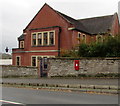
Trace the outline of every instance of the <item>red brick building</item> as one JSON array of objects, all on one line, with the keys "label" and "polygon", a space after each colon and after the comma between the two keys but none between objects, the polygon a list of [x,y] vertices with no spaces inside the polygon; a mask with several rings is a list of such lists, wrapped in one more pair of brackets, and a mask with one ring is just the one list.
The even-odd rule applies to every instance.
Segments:
[{"label": "red brick building", "polygon": [[114,35],[118,34],[119,30],[119,24],[117,12],[113,15],[84,19],[77,20],[70,17],[53,9],[49,5],[45,4],[35,16],[23,31],[23,33],[18,39],[19,44],[19,48],[13,49],[12,51],[13,61],[13,65],[30,66],[37,66],[37,61],[38,57],[51,57],[60,56],[61,50],[69,50],[76,46],[77,45],[82,42],[88,43],[103,40],[103,38],[107,35]]}]

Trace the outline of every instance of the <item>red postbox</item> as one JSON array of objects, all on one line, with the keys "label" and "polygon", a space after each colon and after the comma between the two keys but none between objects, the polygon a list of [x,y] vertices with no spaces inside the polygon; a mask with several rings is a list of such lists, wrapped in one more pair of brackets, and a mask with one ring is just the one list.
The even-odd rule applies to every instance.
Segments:
[{"label": "red postbox", "polygon": [[77,70],[78,72],[79,68],[79,60],[74,60],[74,66],[75,70]]}]

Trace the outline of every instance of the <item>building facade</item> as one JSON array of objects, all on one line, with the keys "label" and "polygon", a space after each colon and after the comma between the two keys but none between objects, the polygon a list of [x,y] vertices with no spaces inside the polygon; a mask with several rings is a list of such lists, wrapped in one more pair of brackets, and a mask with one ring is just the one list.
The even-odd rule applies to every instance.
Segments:
[{"label": "building facade", "polygon": [[119,30],[119,25],[118,16],[116,12],[114,15],[90,18],[86,19],[81,19],[77,20],[70,17],[66,15],[55,10],[47,4],[44,4],[44,5],[35,16],[23,31],[23,34],[19,37],[18,38],[19,47],[17,48],[12,49],[12,51],[13,65],[28,66],[37,66],[38,57],[53,57],[60,56],[61,52],[61,50],[70,50],[76,46],[81,43],[87,43],[99,41],[102,41],[105,36],[110,36],[118,34]]}]

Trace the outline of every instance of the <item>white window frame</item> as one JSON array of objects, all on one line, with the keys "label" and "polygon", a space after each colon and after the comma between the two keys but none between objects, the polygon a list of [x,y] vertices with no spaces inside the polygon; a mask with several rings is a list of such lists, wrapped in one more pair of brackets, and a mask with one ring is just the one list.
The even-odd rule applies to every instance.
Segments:
[{"label": "white window frame", "polygon": [[[42,32],[38,32],[37,35],[37,46],[39,46],[43,45],[43,36]],[[42,37],[42,44],[40,45],[38,45],[38,34],[41,33]]]},{"label": "white window frame", "polygon": [[[84,43],[86,43],[86,35],[84,33],[82,36],[82,42]],[[85,41],[83,42],[83,36],[85,36]]]},{"label": "white window frame", "polygon": [[54,41],[53,45],[55,45],[55,31],[49,31],[48,38],[49,40],[48,41],[50,46],[50,32],[53,32],[54,33],[53,37],[54,35]]},{"label": "white window frame", "polygon": [[36,59],[36,56],[32,55],[31,58],[31,66],[36,67],[37,65],[37,58],[36,61],[36,66],[33,66],[32,62],[32,58],[35,57]]},{"label": "white window frame", "polygon": [[[52,30],[48,31],[36,32],[31,33],[31,46],[34,46],[33,43],[33,39],[32,35],[35,34],[36,34],[36,45],[35,46],[51,46],[50,43],[50,38],[49,40],[50,36],[50,32],[53,32],[54,34],[54,44],[52,45],[55,45],[55,30]],[[43,45],[44,39],[44,33],[47,33],[48,35],[48,39],[47,37],[48,41],[47,45]],[[42,45],[38,45],[38,34],[41,33],[42,35]]]},{"label": "white window frame", "polygon": [[[42,33],[43,35],[42,39],[43,41],[43,45],[42,46],[46,46],[49,45],[49,32],[44,32]],[[45,45],[44,44],[44,33],[47,33],[47,44]]]},{"label": "white window frame", "polygon": [[[78,37],[78,44],[80,44],[81,38],[81,34],[82,36],[81,32],[78,32],[77,39]],[[79,36],[80,33],[80,38]]]},{"label": "white window frame", "polygon": [[[23,48],[24,48],[24,41],[20,41],[20,48]],[[21,43],[23,43],[23,47],[21,45]]]},{"label": "white window frame", "polygon": [[82,37],[79,37],[79,33],[81,36],[81,32],[78,32],[78,36],[76,37],[80,38]]},{"label": "white window frame", "polygon": [[103,36],[101,35],[97,35],[96,38],[97,44],[99,41],[98,42],[98,37],[101,37],[101,41],[100,42],[103,42]]},{"label": "white window frame", "polygon": [[[36,46],[37,44],[37,34],[35,32],[31,34],[31,46]],[[36,34],[36,45],[33,45],[33,34]]]},{"label": "white window frame", "polygon": [[[16,66],[21,66],[21,56],[17,56],[16,57]],[[19,65],[17,65],[17,58],[19,57]]]}]

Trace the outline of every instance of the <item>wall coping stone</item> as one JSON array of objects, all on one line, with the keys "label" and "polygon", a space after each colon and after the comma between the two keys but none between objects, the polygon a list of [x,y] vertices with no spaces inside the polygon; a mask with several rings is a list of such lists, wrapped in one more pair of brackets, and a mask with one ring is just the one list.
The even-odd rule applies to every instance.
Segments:
[{"label": "wall coping stone", "polygon": [[78,58],[70,57],[58,57],[54,58],[48,58],[51,60],[120,60],[120,57],[82,57]]},{"label": "wall coping stone", "polygon": [[1,68],[1,66],[4,67],[12,67],[25,68],[37,68],[39,67],[27,66],[21,66],[9,65],[0,65]]}]

